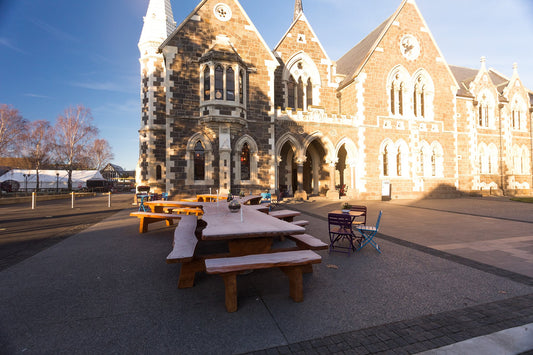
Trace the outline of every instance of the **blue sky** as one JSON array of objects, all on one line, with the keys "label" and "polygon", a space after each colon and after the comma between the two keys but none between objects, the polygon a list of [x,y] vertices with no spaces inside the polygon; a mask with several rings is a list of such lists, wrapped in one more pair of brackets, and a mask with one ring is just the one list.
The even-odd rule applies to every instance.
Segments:
[{"label": "blue sky", "polygon": [[[52,122],[70,105],[82,104],[91,109],[101,136],[109,141],[115,155],[114,163],[133,170],[138,158],[138,130],[140,125],[139,66],[137,45],[149,0],[0,0],[0,103],[12,104],[29,120],[45,119]],[[508,76],[512,75],[512,64],[517,61],[520,76],[527,87],[533,89],[533,61],[531,57],[531,40],[533,36],[533,0],[417,0],[418,5],[448,64],[479,68],[481,56],[487,56],[487,65]],[[304,11],[319,38],[332,60],[338,59],[395,11],[402,0],[303,0]],[[273,48],[288,28],[292,19],[294,0],[240,0],[243,6],[269,46]],[[175,19],[178,25],[194,8],[200,0],[171,0]]]}]

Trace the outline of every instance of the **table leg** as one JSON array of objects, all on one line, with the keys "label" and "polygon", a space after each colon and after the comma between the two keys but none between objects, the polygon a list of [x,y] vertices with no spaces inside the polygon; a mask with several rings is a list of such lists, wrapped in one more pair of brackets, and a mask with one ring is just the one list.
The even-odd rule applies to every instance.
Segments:
[{"label": "table leg", "polygon": [[199,259],[197,260],[193,260],[189,262],[182,262],[181,266],[178,284],[178,288],[189,288],[194,286],[195,276],[196,272],[200,272],[205,271],[205,263],[203,259]]},{"label": "table leg", "polygon": [[225,302],[226,308],[228,312],[233,312],[237,311],[237,282],[236,277],[237,273],[227,273],[222,275],[224,281],[225,287]]},{"label": "table leg", "polygon": [[290,293],[290,297],[296,302],[303,302],[303,285],[302,268],[299,266],[293,266],[291,267],[281,267],[281,270],[287,275],[289,279]]}]

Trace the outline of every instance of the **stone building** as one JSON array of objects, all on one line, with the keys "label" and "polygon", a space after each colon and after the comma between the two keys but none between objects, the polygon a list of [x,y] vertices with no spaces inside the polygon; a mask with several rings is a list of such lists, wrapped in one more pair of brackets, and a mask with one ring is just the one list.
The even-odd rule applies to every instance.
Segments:
[{"label": "stone building", "polygon": [[386,186],[393,198],[448,197],[464,193],[488,191],[510,194],[529,194],[532,186],[532,141],[531,118],[533,95],[521,82],[516,64],[511,79],[487,67],[484,58],[477,69],[448,65],[414,0],[403,0],[395,12],[336,62],[329,57],[303,11],[302,0],[296,0],[293,21],[274,49],[269,48],[238,0],[203,0],[176,28],[169,0],[150,0],[139,44],[141,71],[141,104],[140,155],[137,170],[137,183],[180,196],[209,191],[285,191],[298,197],[321,194],[338,199],[339,187],[351,198],[380,199]]}]

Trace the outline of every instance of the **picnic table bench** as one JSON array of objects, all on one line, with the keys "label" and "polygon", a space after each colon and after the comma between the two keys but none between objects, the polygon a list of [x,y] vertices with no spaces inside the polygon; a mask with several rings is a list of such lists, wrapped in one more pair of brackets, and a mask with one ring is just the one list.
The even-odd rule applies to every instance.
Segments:
[{"label": "picnic table bench", "polygon": [[228,312],[235,312],[237,309],[237,282],[236,277],[238,273],[247,270],[252,270],[279,267],[289,278],[290,297],[296,302],[303,302],[303,282],[302,273],[305,266],[321,262],[321,256],[310,250],[298,250],[293,251],[264,254],[254,254],[236,257],[209,259],[205,260],[206,272],[209,274],[220,274],[224,280],[225,288],[225,304]]},{"label": "picnic table bench", "polygon": [[271,211],[269,214],[270,216],[283,220],[290,222],[292,222],[295,216],[299,216],[301,214],[299,211],[287,210],[289,209],[285,209],[283,210]]},{"label": "picnic table bench", "polygon": [[143,233],[147,232],[148,228],[148,224],[160,221],[165,220],[167,225],[168,226],[172,225],[174,219],[182,219],[183,215],[163,213],[149,212],[130,212],[130,216],[138,217],[140,219],[139,232]]}]

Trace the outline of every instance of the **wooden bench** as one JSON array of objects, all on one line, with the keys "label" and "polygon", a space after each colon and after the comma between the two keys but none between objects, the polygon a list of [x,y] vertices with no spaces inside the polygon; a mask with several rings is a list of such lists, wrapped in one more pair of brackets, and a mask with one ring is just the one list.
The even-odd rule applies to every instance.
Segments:
[{"label": "wooden bench", "polygon": [[[178,285],[178,288],[184,288],[193,287],[195,275],[197,268],[203,269],[203,260],[195,260],[195,251],[198,241],[195,233],[197,226],[197,220],[196,216],[190,215],[182,215],[182,218],[175,230],[174,234],[173,249],[166,259],[167,264],[178,263],[182,263]],[[195,265],[201,263],[202,265]]]},{"label": "wooden bench", "polygon": [[209,274],[220,274],[224,280],[225,288],[225,304],[228,312],[235,312],[237,309],[237,282],[236,277],[238,273],[247,270],[264,269],[268,268],[279,267],[289,277],[290,296],[295,302],[299,302],[303,301],[303,282],[302,273],[305,266],[321,262],[321,256],[310,250],[297,250],[284,252],[264,254],[255,254],[237,257],[232,257],[212,259],[205,260],[206,272]]},{"label": "wooden bench", "polygon": [[309,221],[305,220],[298,220],[296,221],[292,221],[291,223],[299,226],[304,227],[308,225],[309,223]]},{"label": "wooden bench", "polygon": [[170,213],[175,213],[185,215],[193,215],[198,216],[203,215],[203,211],[201,208],[187,207],[168,207],[169,214]]},{"label": "wooden bench", "polygon": [[323,250],[328,249],[328,245],[319,239],[315,237],[308,234],[294,234],[287,237],[294,241],[299,249],[319,250]]},{"label": "wooden bench", "polygon": [[271,215],[271,216],[288,222],[292,222],[294,217],[300,215],[301,213],[297,211],[287,210],[278,210],[276,211],[272,211],[268,214]]},{"label": "wooden bench", "polygon": [[184,215],[170,214],[165,213],[145,212],[133,212],[129,215],[140,218],[139,233],[143,233],[147,232],[148,228],[148,224],[164,220],[166,220],[167,226],[173,225],[173,219],[181,219]]}]

